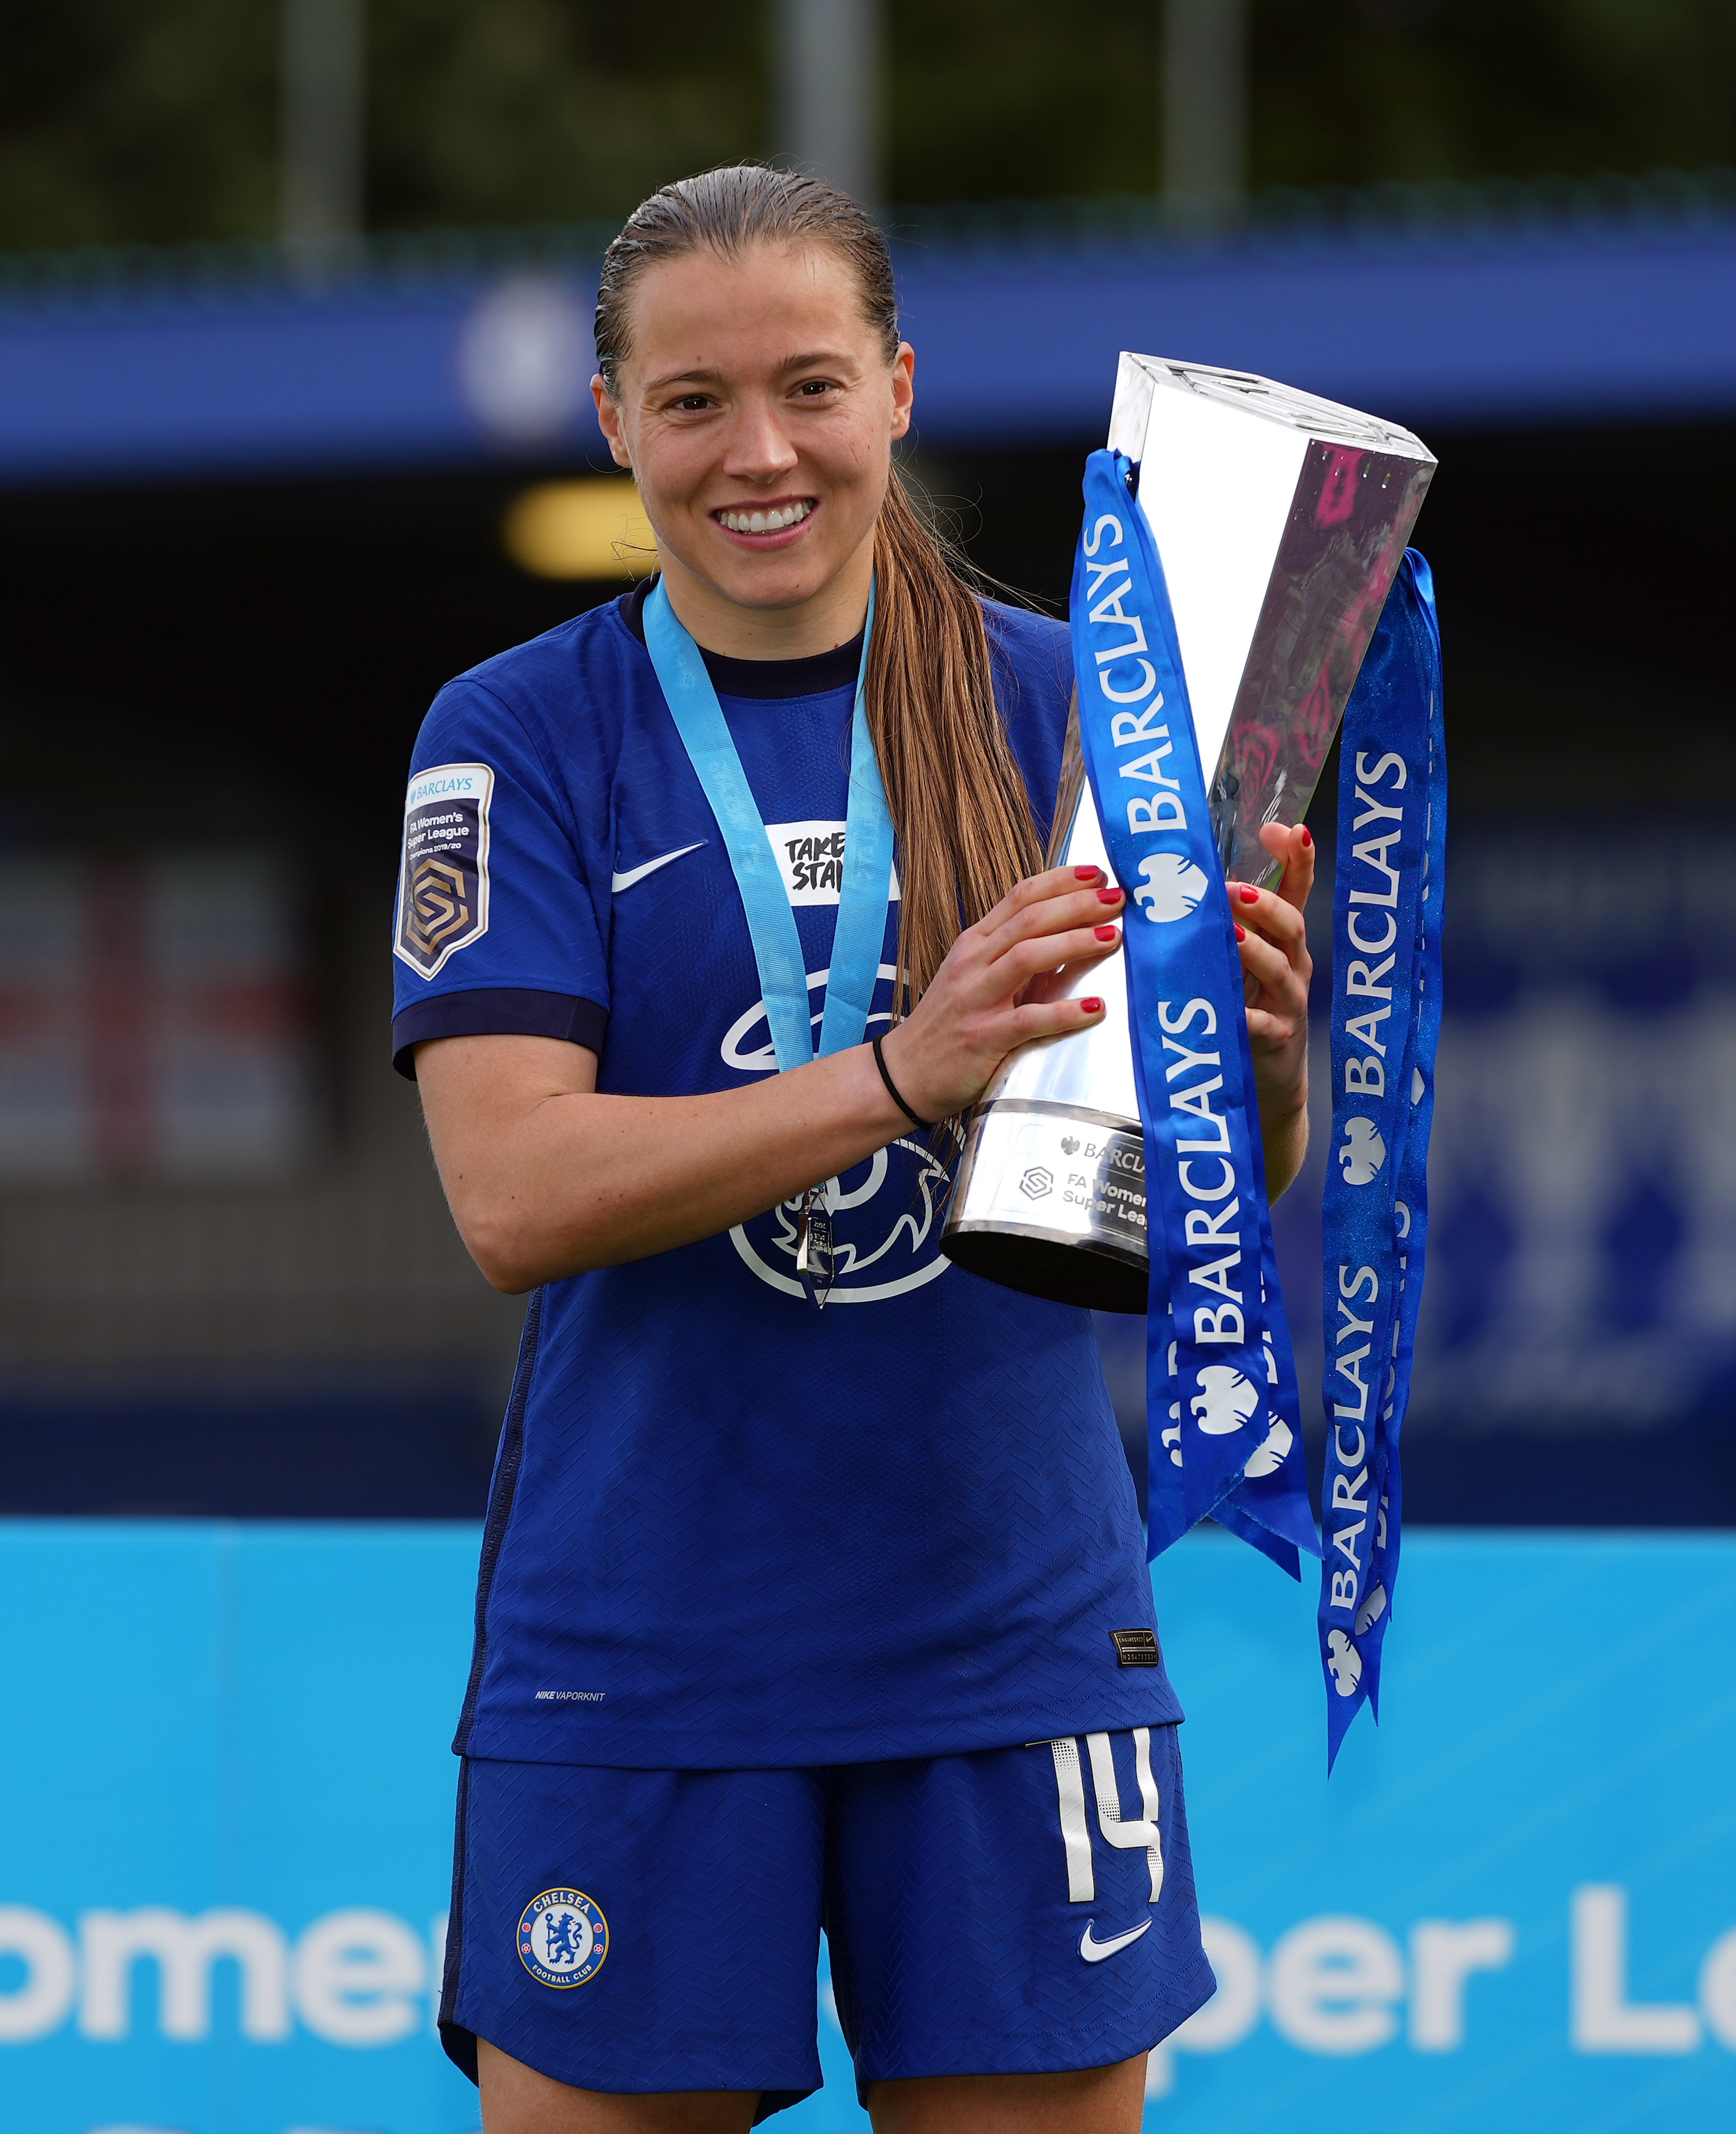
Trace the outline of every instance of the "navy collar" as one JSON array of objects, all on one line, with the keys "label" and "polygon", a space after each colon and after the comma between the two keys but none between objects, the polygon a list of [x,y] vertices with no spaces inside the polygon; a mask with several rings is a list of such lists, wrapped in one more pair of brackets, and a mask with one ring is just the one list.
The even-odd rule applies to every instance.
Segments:
[{"label": "navy collar", "polygon": [[[745,660],[698,649],[718,695],[763,700],[786,699],[826,694],[842,688],[854,689],[861,659],[862,634],[859,631],[851,640],[827,652],[808,657],[782,660]],[[644,579],[616,602],[626,627],[643,645],[644,642],[643,607],[656,580],[654,576]]]}]

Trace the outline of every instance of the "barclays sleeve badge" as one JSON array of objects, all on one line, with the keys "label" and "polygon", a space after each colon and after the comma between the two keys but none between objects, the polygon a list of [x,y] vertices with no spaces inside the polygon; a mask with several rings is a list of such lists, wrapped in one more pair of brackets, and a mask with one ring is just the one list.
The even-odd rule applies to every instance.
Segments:
[{"label": "barclays sleeve badge", "polygon": [[526,1906],[518,1922],[515,1938],[523,1965],[538,1982],[557,1989],[572,1988],[588,1982],[601,1967],[608,1953],[609,1930],[604,1914],[585,1892],[558,1887],[542,1892]]},{"label": "barclays sleeve badge", "polygon": [[422,770],[411,780],[407,794],[394,952],[423,978],[432,979],[451,955],[487,931],[489,897],[489,814],[494,775],[489,765],[452,763]]}]

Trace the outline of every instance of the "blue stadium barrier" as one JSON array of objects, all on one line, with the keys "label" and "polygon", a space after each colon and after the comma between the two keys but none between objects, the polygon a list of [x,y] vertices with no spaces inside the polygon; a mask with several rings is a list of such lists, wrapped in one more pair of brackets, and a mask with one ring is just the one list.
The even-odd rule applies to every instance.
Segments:
[{"label": "blue stadium barrier", "polygon": [[[1328,1785],[1309,1596],[1237,1544],[1196,1537],[1157,1567],[1160,1623],[1184,1702],[1190,1818],[1219,1996],[1152,2064],[1146,2125],[1177,2134],[1317,2134],[1344,2125],[1406,2134],[1676,2134],[1736,2122],[1736,1687],[1721,1658],[1736,1639],[1736,1538],[1418,1533],[1409,1538],[1381,1729],[1357,1727]],[[474,2134],[475,2094],[444,2062],[429,2029],[444,1918],[455,1766],[446,1749],[465,1673],[477,1530],[467,1526],[344,1527],[0,1521],[5,1735],[0,1738],[0,2122],[50,2134]],[[836,2134],[863,2127],[837,2028],[822,2015],[826,2088],[776,2123],[790,2134]]]},{"label": "blue stadium barrier", "polygon": [[[1129,346],[1273,374],[1304,388],[1425,426],[1725,416],[1736,406],[1736,182],[1717,174],[1605,184],[1403,189],[1268,201],[1237,242],[1189,246],[1163,239],[1150,203],[948,211],[914,220],[897,247],[906,324],[919,351],[919,433],[928,446],[1074,442],[1101,434],[1118,350]],[[599,230],[379,240],[322,281],[294,282],[266,247],[62,255],[0,263],[0,482],[9,485],[593,458],[605,466],[586,388]]]}]

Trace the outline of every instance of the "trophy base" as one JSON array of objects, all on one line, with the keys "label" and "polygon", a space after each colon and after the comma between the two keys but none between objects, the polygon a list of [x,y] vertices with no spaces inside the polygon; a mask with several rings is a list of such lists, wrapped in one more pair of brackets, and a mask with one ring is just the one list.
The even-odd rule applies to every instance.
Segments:
[{"label": "trophy base", "polygon": [[1027,1295],[1093,1310],[1145,1316],[1148,1301],[1148,1271],[1143,1258],[1136,1263],[1104,1249],[1046,1238],[1039,1232],[993,1231],[976,1225],[945,1240],[945,1256],[967,1272]]},{"label": "trophy base", "polygon": [[948,1220],[941,1248],[957,1266],[1021,1292],[1096,1310],[1144,1315],[1147,1307],[1148,1275],[1145,1168],[1142,1137],[1136,1123],[1077,1106],[1040,1100],[1003,1098],[981,1107],[970,1122],[952,1203],[955,1212],[969,1205],[970,1218]]}]

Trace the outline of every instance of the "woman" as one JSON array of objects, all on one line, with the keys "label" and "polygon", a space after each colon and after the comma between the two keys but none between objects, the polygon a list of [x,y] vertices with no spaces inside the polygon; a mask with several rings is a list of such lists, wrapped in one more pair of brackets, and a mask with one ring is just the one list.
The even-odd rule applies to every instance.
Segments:
[{"label": "woman", "polygon": [[[485,1529],[473,1673],[456,1745],[464,1759],[443,2036],[481,2087],[487,2134],[744,2129],[817,2087],[814,1967],[823,1919],[841,2019],[878,2128],[1130,2130],[1139,2122],[1145,2052],[1210,1995],[1191,1885],[1172,1694],[1160,1659],[1136,1508],[1085,1313],[1014,1295],[951,1267],[937,1249],[949,1130],[1015,1045],[1092,1023],[1099,1000],[1025,1001],[1036,974],[1115,954],[1122,896],[1093,870],[1042,869],[1071,685],[1066,631],[968,591],[906,500],[890,462],[914,398],[884,241],[856,204],[812,180],[743,166],[668,187],[639,209],[605,257],[597,316],[599,421],[656,531],[662,578],[478,668],[441,693],[421,735],[409,793],[398,935],[397,1056],[416,1075],[452,1213],[484,1274],[506,1292],[533,1292]],[[1288,865],[1283,896],[1242,892],[1270,1173],[1281,1186],[1300,1162],[1305,1102],[1305,833],[1271,833]],[[770,981],[780,939],[796,958],[796,1013]]]}]

